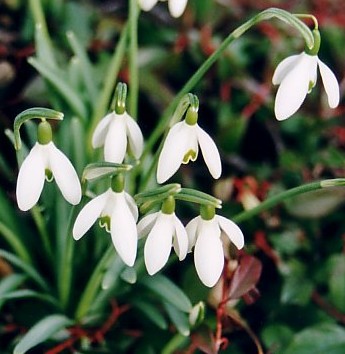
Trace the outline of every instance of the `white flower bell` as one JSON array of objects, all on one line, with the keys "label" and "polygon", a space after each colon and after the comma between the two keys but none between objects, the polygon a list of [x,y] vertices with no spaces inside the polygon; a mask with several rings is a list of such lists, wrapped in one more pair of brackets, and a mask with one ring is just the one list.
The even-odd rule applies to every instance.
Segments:
[{"label": "white flower bell", "polygon": [[54,178],[61,192],[66,200],[73,205],[77,205],[81,199],[81,188],[78,176],[73,166],[69,160],[55,145],[52,141],[52,134],[50,124],[43,120],[38,127],[38,140],[31,150],[26,158],[21,165],[18,176],[16,190],[17,201],[19,209],[26,211],[32,208],[38,201],[43,189],[45,179],[48,174],[50,180]]},{"label": "white flower bell", "polygon": [[125,111],[119,115],[114,111],[105,116],[98,124],[92,136],[92,145],[94,149],[104,145],[104,160],[108,162],[118,163],[122,163],[126,153],[129,149],[136,159],[139,159],[143,151],[143,135],[136,121]]},{"label": "white flower bell", "polygon": [[197,273],[202,282],[209,287],[213,287],[221,276],[224,264],[224,254],[223,245],[221,239],[221,233],[223,232],[238,249],[244,248],[244,237],[242,232],[236,224],[230,220],[224,217],[215,214],[213,208],[210,215],[202,215],[193,219],[187,224],[186,229],[189,240],[189,252],[194,245],[194,261]]},{"label": "white flower bell", "polygon": [[278,120],[285,120],[295,113],[301,106],[306,96],[312,89],[315,85],[317,80],[317,68],[319,68],[321,76],[327,96],[329,106],[333,108],[337,107],[339,103],[339,85],[335,76],[331,70],[317,56],[320,44],[319,32],[314,30],[315,43],[314,48],[307,53],[303,52],[297,55],[290,56],[285,59],[279,64],[274,73],[272,80],[273,85],[280,85],[278,89],[275,101],[275,115]]},{"label": "white flower bell", "polygon": [[137,248],[137,238],[136,222],[138,218],[138,210],[134,200],[130,195],[123,190],[123,180],[118,179],[116,182],[121,187],[112,187],[102,194],[96,197],[86,204],[77,216],[72,232],[74,239],[78,240],[88,231],[99,217],[103,220],[107,231],[110,232],[113,244],[117,252],[126,265],[133,266],[136,258]]},{"label": "white flower bell", "polygon": [[[168,5],[171,16],[176,17],[174,18],[180,17],[183,13],[186,7],[187,3],[188,0],[168,0]],[[138,0],[140,7],[145,11],[149,11],[155,6],[158,1],[158,0]],[[159,0],[161,1],[167,1],[165,0]]]},{"label": "white flower bell", "polygon": [[199,145],[206,164],[213,178],[217,179],[220,177],[222,169],[220,156],[216,145],[212,139],[197,123],[197,112],[189,109],[186,115],[186,119],[174,125],[170,130],[166,138],[161,152],[159,157],[157,171],[157,181],[161,184],[168,180],[179,168],[182,163],[187,164],[190,160],[195,161],[198,155]]},{"label": "white flower bell", "polygon": [[173,197],[169,197],[163,204],[161,211],[145,216],[138,224],[137,226],[139,237],[143,237],[148,235],[145,243],[144,250],[145,265],[149,274],[152,275],[162,269],[168,260],[171,250],[172,244],[179,260],[183,260],[186,257],[188,249],[188,237],[185,229],[182,223],[176,216],[174,212],[175,204]]}]

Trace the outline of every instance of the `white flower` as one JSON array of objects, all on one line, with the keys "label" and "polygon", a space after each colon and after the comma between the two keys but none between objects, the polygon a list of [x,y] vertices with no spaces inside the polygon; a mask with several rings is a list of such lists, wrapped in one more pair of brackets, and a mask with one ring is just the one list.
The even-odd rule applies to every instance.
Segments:
[{"label": "white flower", "polygon": [[178,169],[182,163],[188,163],[190,160],[195,161],[198,155],[198,144],[200,146],[204,160],[213,178],[218,179],[221,174],[221,162],[219,153],[217,147],[212,139],[198,124],[190,125],[184,120],[174,125],[170,130],[167,136],[162,150],[159,157],[157,171],[157,179],[158,183],[163,183],[171,177]]},{"label": "white flower", "polygon": [[172,244],[179,260],[183,260],[186,256],[188,249],[188,237],[185,229],[180,220],[176,217],[175,213],[166,214],[161,211],[147,215],[139,222],[137,226],[139,237],[144,237],[148,234],[144,249],[144,255],[146,267],[149,274],[152,275],[162,269],[168,260],[171,250]]},{"label": "white flower", "polygon": [[288,118],[296,112],[302,104],[306,96],[316,84],[317,78],[317,68],[318,66],[328,99],[328,103],[331,108],[337,107],[339,103],[339,86],[336,78],[332,71],[319,59],[317,55],[310,55],[303,52],[301,54],[288,57],[281,62],[276,69],[273,76],[272,81],[274,85],[280,85],[276,95],[275,106],[275,115],[278,120],[284,120]]},{"label": "white flower", "polygon": [[138,210],[133,198],[127,192],[114,192],[110,187],[107,191],[93,199],[85,205],[78,215],[75,222],[72,233],[75,240],[79,240],[91,227],[99,217],[108,217],[110,220],[110,232],[115,249],[123,261],[129,266],[133,266],[136,257],[137,247],[137,237],[136,222],[138,218]]},{"label": "white flower", "polygon": [[[181,16],[184,11],[186,7],[187,3],[188,0],[168,0],[168,4],[169,10],[171,15],[176,18]],[[158,0],[138,0],[139,2],[140,7],[145,11],[149,11],[155,6],[158,1]],[[159,0],[161,1],[167,1],[165,0]]]},{"label": "white flower", "polygon": [[115,112],[111,112],[102,119],[98,124],[92,136],[92,145],[94,149],[104,145],[104,160],[108,162],[118,163],[122,163],[129,145],[130,150],[136,159],[139,159],[143,150],[143,136],[138,125],[132,117],[126,112],[122,114],[116,114]]},{"label": "white flower", "polygon": [[22,164],[20,168],[17,181],[16,192],[18,206],[21,210],[26,211],[32,208],[38,201],[43,188],[46,174],[46,170],[50,171],[63,195],[66,200],[73,205],[77,205],[81,199],[81,188],[77,173],[69,160],[51,141],[47,144],[42,144],[36,143]]},{"label": "white flower", "polygon": [[194,255],[194,261],[197,273],[202,282],[209,287],[213,287],[218,280],[222,272],[224,264],[224,256],[223,245],[221,239],[221,232],[223,231],[239,250],[244,246],[244,239],[243,234],[239,227],[233,222],[226,218],[218,215],[216,215],[210,220],[205,220],[200,216],[193,219],[187,224],[186,229],[189,240],[189,249],[190,251],[195,244]]}]

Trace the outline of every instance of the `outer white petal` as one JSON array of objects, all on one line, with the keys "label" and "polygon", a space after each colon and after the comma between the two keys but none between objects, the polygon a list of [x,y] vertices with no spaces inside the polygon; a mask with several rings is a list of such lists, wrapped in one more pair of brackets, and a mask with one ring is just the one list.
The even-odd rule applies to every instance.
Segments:
[{"label": "outer white petal", "polygon": [[318,63],[322,79],[328,99],[329,107],[334,108],[338,106],[340,98],[339,89],[339,85],[337,80],[334,74],[329,68],[327,65],[325,65],[319,58]]},{"label": "outer white petal", "polygon": [[198,139],[204,160],[213,178],[218,179],[221,175],[222,170],[221,161],[218,149],[216,145],[210,136],[201,128],[197,124],[197,133]]},{"label": "outer white petal", "polygon": [[191,251],[194,246],[196,242],[198,229],[198,226],[202,217],[198,216],[194,218],[186,225],[186,231],[188,236],[189,244],[188,248],[188,252],[192,252]]},{"label": "outer white petal", "polygon": [[147,238],[144,248],[144,255],[146,267],[149,274],[152,275],[162,269],[168,260],[171,250],[173,233],[174,231],[173,219],[173,215],[167,215],[159,212],[156,222],[153,227]]},{"label": "outer white petal", "polygon": [[132,214],[135,221],[136,223],[138,219],[139,214],[138,211],[137,203],[136,205],[134,198],[131,195],[124,191],[125,199]]},{"label": "outer white petal", "polygon": [[277,68],[276,68],[272,78],[272,82],[275,86],[276,85],[280,84],[285,77],[295,66],[298,61],[298,60],[303,53],[299,54],[290,56],[286,58],[278,64]]},{"label": "outer white petal", "polygon": [[154,6],[157,2],[159,0],[138,0],[140,7],[145,11],[150,11]]},{"label": "outer white petal", "polygon": [[242,232],[240,228],[232,221],[222,216],[218,215],[214,216],[218,222],[220,227],[229,238],[232,243],[239,249],[243,248],[244,244],[244,237]]},{"label": "outer white petal", "polygon": [[82,193],[79,179],[77,174],[72,164],[68,158],[55,146],[53,141],[46,145],[49,152],[49,160],[48,162],[56,182],[64,197],[70,204],[76,205],[80,202]]},{"label": "outer white petal", "polygon": [[130,148],[133,154],[136,159],[139,159],[143,151],[144,141],[142,133],[140,128],[133,118],[126,114],[125,117],[126,126],[127,130],[127,134]]},{"label": "outer white petal", "polygon": [[171,15],[176,18],[181,16],[184,11],[186,7],[187,3],[188,0],[169,0],[168,7],[169,5],[169,10]]},{"label": "outer white petal", "polygon": [[160,154],[158,162],[157,173],[157,180],[159,184],[163,183],[171,177],[177,171],[181,164],[184,156],[186,152],[186,146],[188,143],[190,132],[188,128],[186,123],[183,121],[174,125],[170,130],[168,134],[164,143],[163,148]]},{"label": "outer white petal", "polygon": [[188,250],[188,244],[189,244],[188,240],[188,236],[186,231],[183,225],[179,219],[174,214],[174,224],[175,232],[174,236],[175,236],[173,241],[174,243],[174,247],[175,251],[178,256],[180,261],[181,261],[186,257]]},{"label": "outer white petal", "polygon": [[114,118],[114,114],[113,112],[108,114],[103,118],[99,121],[98,125],[97,125],[92,137],[92,144],[93,148],[97,148],[103,146],[105,141],[105,139],[109,129],[109,125]]},{"label": "outer white petal", "polygon": [[208,232],[201,232],[198,237],[195,245],[194,254],[194,260],[197,273],[199,277],[204,284],[209,287],[213,287],[218,280],[222,272],[224,264],[224,258],[223,247],[220,238]]},{"label": "outer white petal", "polygon": [[307,94],[309,89],[311,66],[316,64],[317,62],[314,63],[314,57],[308,55],[303,53],[298,60],[298,61],[292,70],[285,76],[278,89],[275,102],[275,115],[278,120],[285,120],[295,113],[300,107],[304,100]]},{"label": "outer white petal", "polygon": [[150,214],[149,214],[142,218],[137,225],[138,237],[141,238],[148,235],[152,228],[159,214],[159,212],[154,213]]},{"label": "outer white petal", "polygon": [[108,191],[96,197],[87,203],[80,212],[77,217],[74,224],[72,232],[74,240],[78,240],[87,232],[100,216],[107,202],[109,194],[109,191]]},{"label": "outer white petal", "polygon": [[116,193],[115,203],[112,216],[111,214],[111,235],[113,243],[117,252],[123,261],[129,266],[133,266],[135,261],[137,250],[137,233],[136,224],[132,214],[126,202],[123,192],[121,193]]},{"label": "outer white petal", "polygon": [[36,143],[26,158],[23,162],[20,168],[17,181],[16,192],[18,206],[20,210],[26,211],[32,208],[38,201],[44,185],[45,175],[45,163],[42,149],[42,145]]},{"label": "outer white petal", "polygon": [[113,119],[109,127],[108,133],[105,140],[104,147],[104,157],[105,161],[109,162],[118,163],[122,163],[124,159],[127,147],[126,125],[123,116],[116,115],[116,118]]}]

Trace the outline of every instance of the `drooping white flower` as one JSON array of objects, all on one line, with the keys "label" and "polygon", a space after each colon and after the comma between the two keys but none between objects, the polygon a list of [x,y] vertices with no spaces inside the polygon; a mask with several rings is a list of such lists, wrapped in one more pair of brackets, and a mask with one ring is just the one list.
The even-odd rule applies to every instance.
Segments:
[{"label": "drooping white flower", "polygon": [[[187,3],[188,0],[168,0],[168,4],[169,10],[171,15],[176,18],[181,16],[183,13],[186,7]],[[155,6],[158,1],[158,0],[138,0],[139,2],[140,7],[145,11],[149,11]],[[167,1],[165,0],[159,0],[161,1]]]},{"label": "drooping white flower", "polygon": [[224,254],[223,245],[221,239],[221,233],[222,231],[239,250],[244,246],[244,239],[243,234],[239,227],[233,222],[226,218],[215,214],[211,220],[205,220],[200,216],[193,219],[187,224],[186,229],[189,240],[189,252],[194,245],[194,261],[197,273],[202,282],[209,287],[213,287],[218,280],[222,272],[224,264]]},{"label": "drooping white flower", "polygon": [[220,157],[217,147],[211,137],[196,123],[191,125],[184,120],[183,121],[176,123],[170,130],[167,136],[158,160],[157,175],[157,179],[158,183],[163,183],[171,177],[178,169],[182,163],[187,164],[190,160],[195,161],[198,155],[199,145],[206,164],[213,178],[217,179],[220,177],[222,168]]},{"label": "drooping white flower", "polygon": [[137,249],[137,235],[136,222],[138,218],[138,210],[134,200],[129,194],[124,191],[120,192],[114,192],[110,187],[106,192],[96,197],[86,204],[77,216],[72,232],[75,240],[79,240],[91,227],[95,223],[98,218],[106,218],[110,219],[110,227],[109,231],[111,235],[112,241],[117,252],[123,261],[129,266],[133,266],[136,257]]},{"label": "drooping white flower", "polygon": [[162,269],[168,260],[171,250],[172,245],[180,261],[183,260],[186,256],[188,248],[188,237],[185,229],[180,220],[176,217],[175,213],[167,214],[161,211],[155,213],[147,215],[139,222],[137,226],[139,237],[143,237],[148,235],[144,248],[144,255],[146,267],[149,274],[152,275]]},{"label": "drooping white flower", "polygon": [[16,192],[18,206],[21,210],[26,211],[32,208],[38,201],[43,188],[46,175],[46,172],[51,173],[65,199],[71,204],[76,205],[81,201],[81,188],[77,173],[69,160],[55,145],[51,140],[49,143],[45,144],[36,143],[31,150],[26,158],[23,162],[20,168],[17,181]]},{"label": "drooping white flower", "polygon": [[136,159],[139,159],[143,150],[143,135],[136,121],[126,112],[122,114],[118,114],[113,111],[104,117],[98,124],[92,136],[92,145],[94,149],[104,145],[104,160],[108,162],[119,163],[123,162],[125,155],[129,149]]},{"label": "drooping white flower", "polygon": [[328,103],[331,108],[337,107],[339,103],[339,86],[336,78],[332,71],[319,59],[317,55],[311,55],[303,52],[298,55],[290,56],[286,58],[277,66],[272,79],[273,85],[280,85],[278,89],[275,101],[275,115],[278,120],[285,120],[295,113],[301,106],[306,96],[312,89],[315,85],[317,80],[317,67],[319,68],[321,76],[328,99]]}]

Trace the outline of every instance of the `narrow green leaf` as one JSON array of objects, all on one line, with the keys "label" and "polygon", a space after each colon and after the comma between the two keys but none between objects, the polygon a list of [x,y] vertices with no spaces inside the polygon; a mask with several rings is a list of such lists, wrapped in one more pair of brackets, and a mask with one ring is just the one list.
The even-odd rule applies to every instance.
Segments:
[{"label": "narrow green leaf", "polygon": [[14,349],[13,354],[23,354],[32,348],[39,344],[44,342],[57,332],[73,324],[71,320],[64,316],[63,315],[55,314],[46,317],[34,325],[24,336],[19,342]]},{"label": "narrow green leaf", "polygon": [[3,298],[3,296],[15,289],[22,284],[27,277],[25,275],[19,274],[12,274],[0,280],[0,310],[1,308],[5,302]]},{"label": "narrow green leaf", "polygon": [[295,335],[292,341],[288,347],[282,354],[311,354],[309,353],[318,354],[343,354],[345,346],[345,329],[335,324],[328,323],[324,323],[314,327],[306,329]]},{"label": "narrow green leaf", "polygon": [[179,333],[183,335],[183,336],[187,336],[191,333],[190,332],[188,317],[185,313],[180,311],[179,309],[167,302],[163,302],[163,304],[167,312],[169,317],[175,326]]},{"label": "narrow green leaf", "polygon": [[38,58],[43,62],[48,65],[54,67],[56,67],[56,57],[53,52],[52,44],[48,35],[48,33],[41,23],[37,23],[36,26],[35,31],[35,35],[36,53]]},{"label": "narrow green leaf", "polygon": [[38,299],[51,304],[58,308],[59,308],[59,303],[56,299],[49,295],[41,293],[28,289],[23,289],[14,291],[1,295],[1,299],[10,300],[22,299],[33,298]]},{"label": "narrow green leaf", "polygon": [[148,302],[141,301],[136,299],[133,303],[133,306],[137,308],[152,322],[159,328],[164,330],[168,328],[168,324],[166,320],[163,315],[156,306],[153,305]]},{"label": "narrow green leaf", "polygon": [[345,313],[345,255],[334,255],[330,260],[330,273],[329,280],[328,285],[329,283],[330,298],[334,305],[343,313]]},{"label": "narrow green leaf", "polygon": [[182,290],[166,277],[162,275],[156,275],[152,277],[147,277],[142,280],[141,283],[142,284],[151,290],[159,297],[165,301],[173,305],[180,310],[184,312],[188,312],[192,309],[192,305],[189,299]]},{"label": "narrow green leaf", "polygon": [[11,253],[4,250],[0,249],[0,257],[4,258],[5,259],[12,264],[22,270],[33,280],[43,289],[48,292],[49,292],[49,287],[46,282],[36,270],[32,266],[28,264],[17,256]]}]

